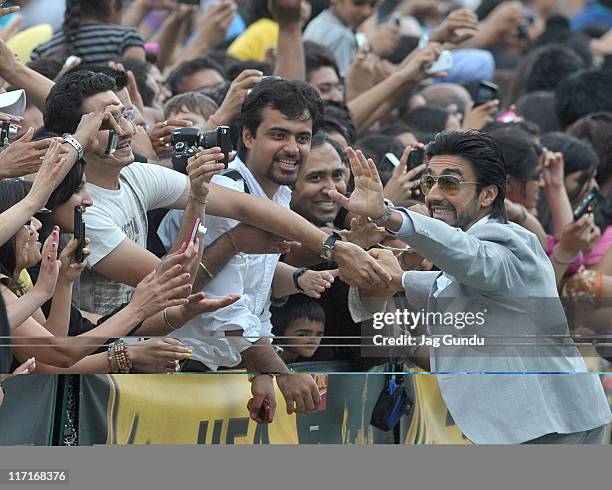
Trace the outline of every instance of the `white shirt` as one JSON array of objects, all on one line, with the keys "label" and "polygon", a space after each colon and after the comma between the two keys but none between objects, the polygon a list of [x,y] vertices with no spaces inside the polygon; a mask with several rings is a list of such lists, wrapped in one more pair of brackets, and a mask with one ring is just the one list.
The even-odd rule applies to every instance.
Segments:
[{"label": "white shirt", "polygon": [[80,289],[81,307],[88,311],[103,315],[112,311],[120,305],[130,300],[133,288],[121,283],[114,282],[90,269],[117,248],[125,240],[130,240],[144,248],[147,246],[147,234],[148,228],[147,211],[170,206],[180,199],[188,184],[187,177],[175,171],[157,165],[135,162],[121,170],[118,190],[106,189],[90,183],[85,185],[93,200],[93,204],[84,214],[86,229],[86,235],[90,240],[89,248],[91,253],[87,260],[88,268],[81,276]]},{"label": "white shirt", "polygon": [[[189,338],[188,343],[194,346],[192,359],[200,361],[213,370],[217,370],[219,366],[235,366],[241,362],[240,352],[248,348],[261,337],[272,337],[269,311],[272,280],[280,255],[276,254],[263,254],[251,255],[242,253],[233,257],[219,273],[207,284],[203,290],[208,298],[217,298],[232,294],[241,294],[241,299],[229,306],[213,312],[200,315],[172,333],[173,337]],[[222,175],[214,176],[213,183],[244,193],[243,183],[246,182],[251,195],[269,199],[250,171],[240,159],[236,158],[228,167],[236,170],[244,177],[244,181],[237,181]],[[159,228],[158,235],[167,248],[172,244],[180,228],[182,213],[177,211],[171,211],[166,215]],[[237,225],[238,221],[226,218],[206,216],[207,233],[204,240],[205,246],[209,245],[222,235]],[[292,193],[288,187],[282,185],[271,200],[288,209]],[[243,337],[224,337],[224,332],[230,330],[243,330]]]}]

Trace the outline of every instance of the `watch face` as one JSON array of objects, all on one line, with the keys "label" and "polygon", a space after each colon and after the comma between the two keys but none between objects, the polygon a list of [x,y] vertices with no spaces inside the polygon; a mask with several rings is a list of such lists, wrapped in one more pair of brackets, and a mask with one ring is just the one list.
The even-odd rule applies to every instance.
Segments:
[{"label": "watch face", "polygon": [[333,257],[333,248],[327,245],[324,245],[322,249],[321,256],[324,260],[331,261]]}]

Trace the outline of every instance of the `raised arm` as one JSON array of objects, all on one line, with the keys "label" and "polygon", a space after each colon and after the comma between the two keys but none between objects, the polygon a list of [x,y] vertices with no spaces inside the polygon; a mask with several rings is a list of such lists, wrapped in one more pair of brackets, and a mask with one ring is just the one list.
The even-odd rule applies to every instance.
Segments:
[{"label": "raised arm", "polygon": [[24,89],[27,93],[28,99],[32,101],[36,107],[43,111],[46,99],[54,83],[44,76],[22,64],[4,42],[0,39],[0,77],[1,77],[15,87]]},{"label": "raised arm", "polygon": [[302,19],[301,12],[304,7],[310,12],[309,4],[300,0],[271,0],[269,4],[272,17],[279,25],[279,34],[277,46],[277,56],[274,74],[290,80],[305,80],[306,75],[305,70],[305,61],[302,37]]}]

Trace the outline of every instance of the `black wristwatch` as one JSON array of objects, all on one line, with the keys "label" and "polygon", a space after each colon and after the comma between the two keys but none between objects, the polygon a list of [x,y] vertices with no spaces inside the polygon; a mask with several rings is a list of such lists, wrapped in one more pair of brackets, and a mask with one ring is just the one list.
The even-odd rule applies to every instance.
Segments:
[{"label": "black wristwatch", "polygon": [[343,239],[339,234],[334,232],[326,240],[322,246],[320,256],[324,261],[332,262],[334,258],[334,248],[335,242]]},{"label": "black wristwatch", "polygon": [[296,269],[293,273],[293,281],[296,288],[300,291],[304,291],[302,287],[299,284],[298,280],[308,269],[304,267],[303,267]]}]

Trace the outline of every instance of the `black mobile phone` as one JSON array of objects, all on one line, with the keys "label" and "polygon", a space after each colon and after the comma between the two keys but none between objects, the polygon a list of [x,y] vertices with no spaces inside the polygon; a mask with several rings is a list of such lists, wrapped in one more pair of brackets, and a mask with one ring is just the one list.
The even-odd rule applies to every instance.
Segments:
[{"label": "black mobile phone", "polygon": [[493,100],[498,99],[499,89],[498,85],[492,82],[485,81],[481,81],[479,85],[478,90],[476,96],[474,100],[474,107],[476,107]]},{"label": "black mobile phone", "polygon": [[425,151],[424,148],[413,148],[410,153],[408,157],[407,166],[406,170],[409,171],[415,168],[423,163]]},{"label": "black mobile phone", "polygon": [[105,152],[106,155],[111,155],[115,153],[118,144],[119,138],[116,134],[114,130],[110,129],[112,130],[109,130],[109,136],[107,146]]},{"label": "black mobile phone", "polygon": [[74,238],[79,242],[75,251],[75,261],[80,264],[84,259],[83,250],[85,243],[85,224],[83,216],[83,210],[81,206],[76,206],[74,212],[74,228],[73,230]]},{"label": "black mobile phone", "polygon": [[178,3],[186,4],[191,5],[200,5],[200,0],[178,0]]},{"label": "black mobile phone", "polygon": [[593,213],[598,203],[599,203],[600,195],[599,191],[596,189],[592,189],[581,201],[578,205],[574,211],[574,219],[579,220],[583,216],[588,213]]},{"label": "black mobile phone", "polygon": [[230,134],[230,126],[217,126],[217,146],[221,147],[221,152],[225,155],[221,161],[226,169],[228,168],[230,154],[233,150],[232,140]]}]

